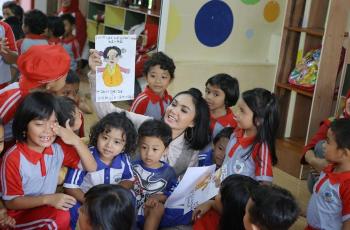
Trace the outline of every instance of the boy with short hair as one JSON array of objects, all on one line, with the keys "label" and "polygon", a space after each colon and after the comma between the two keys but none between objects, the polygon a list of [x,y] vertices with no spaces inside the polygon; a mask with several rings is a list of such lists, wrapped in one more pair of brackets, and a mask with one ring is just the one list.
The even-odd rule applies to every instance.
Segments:
[{"label": "boy with short hair", "polygon": [[322,171],[320,176],[313,188],[313,193],[308,204],[307,215],[308,230],[317,229],[350,229],[350,120],[345,118],[333,120],[328,130],[326,142],[324,146],[325,152],[325,158],[330,164]]},{"label": "boy with short hair", "polygon": [[172,100],[172,96],[167,93],[167,88],[174,78],[175,65],[172,59],[162,52],[157,52],[151,56],[149,60],[146,61],[144,65],[143,74],[146,78],[147,86],[143,92],[139,94],[130,107],[130,111],[140,114],[152,117],[159,120],[163,117],[166,109]]},{"label": "boy with short hair", "polygon": [[280,187],[276,186],[264,185],[260,185],[252,191],[246,207],[245,215],[243,220],[245,229],[248,230],[286,230],[290,228],[299,216],[299,208],[295,199],[289,191]]},{"label": "boy with short hair", "polygon": [[71,64],[70,69],[76,71],[78,67],[78,62],[80,59],[80,48],[79,43],[76,37],[76,36],[73,35],[73,31],[75,27],[75,19],[72,14],[68,13],[60,16],[64,24],[64,28],[65,32],[64,31],[62,42],[63,46],[71,57]]},{"label": "boy with short hair", "polygon": [[36,45],[44,45],[49,44],[45,35],[45,31],[47,27],[48,20],[46,15],[42,12],[40,10],[34,9],[33,9],[24,14],[24,19],[23,30],[25,34],[25,38],[21,39],[17,41],[17,46],[19,55],[20,55],[27,51],[31,46]]},{"label": "boy with short hair", "polygon": [[144,122],[138,130],[139,140],[138,146],[142,160],[138,160],[132,163],[133,172],[136,179],[134,186],[134,190],[136,198],[136,204],[138,212],[137,224],[144,229],[157,229],[164,213],[164,204],[169,195],[171,194],[177,183],[177,180],[175,172],[171,166],[160,160],[166,151],[172,139],[172,132],[170,127],[165,123],[161,121],[152,119]]}]

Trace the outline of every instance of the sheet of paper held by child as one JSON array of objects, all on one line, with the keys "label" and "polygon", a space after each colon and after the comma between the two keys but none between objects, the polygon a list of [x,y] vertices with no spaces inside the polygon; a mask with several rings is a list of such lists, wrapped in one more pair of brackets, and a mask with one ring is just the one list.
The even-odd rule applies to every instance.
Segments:
[{"label": "sheet of paper held by child", "polygon": [[168,198],[165,204],[165,207],[168,208],[183,209],[185,214],[192,210],[199,205],[210,199],[218,194],[219,190],[220,180],[220,176],[215,171],[216,165],[210,165],[212,166],[200,167],[189,167],[186,172],[179,184]]},{"label": "sheet of paper held by child", "polygon": [[96,68],[96,102],[105,102],[129,100],[134,99],[135,69],[136,43],[136,35],[95,35],[95,49],[99,51],[103,65]]}]

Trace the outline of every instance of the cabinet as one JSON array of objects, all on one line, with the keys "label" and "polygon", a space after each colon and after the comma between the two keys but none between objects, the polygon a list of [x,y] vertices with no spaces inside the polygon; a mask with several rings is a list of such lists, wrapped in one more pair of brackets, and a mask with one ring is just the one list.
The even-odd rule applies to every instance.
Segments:
[{"label": "cabinet", "polygon": [[[162,2],[159,0],[152,0],[157,6],[150,10],[144,7],[134,8],[129,7],[123,3],[117,4],[112,2],[123,2],[121,1],[107,1],[113,3],[103,3],[103,1],[93,0],[89,0],[88,4],[87,25],[87,34],[90,47],[94,47],[94,40],[96,34],[128,34],[128,31],[134,26],[143,23],[150,24],[156,24],[160,29],[160,22]],[[142,32],[141,37],[143,42],[145,42],[146,38],[145,34]],[[100,18],[103,14],[104,19]],[[159,42],[159,36],[158,39]]]},{"label": "cabinet", "polygon": [[[286,10],[283,28],[280,52],[275,81],[275,92],[279,98],[280,102],[281,116],[280,128],[277,136],[291,138],[301,145],[308,141],[317,130],[321,121],[334,113],[337,99],[336,90],[339,86],[340,79],[339,68],[342,49],[345,39],[348,35],[346,32],[347,23],[349,18],[350,4],[350,0],[287,0]],[[305,91],[295,88],[288,83],[288,79],[289,75],[296,65],[296,60],[312,49],[318,48],[322,46],[317,79],[314,91],[310,92]]]}]

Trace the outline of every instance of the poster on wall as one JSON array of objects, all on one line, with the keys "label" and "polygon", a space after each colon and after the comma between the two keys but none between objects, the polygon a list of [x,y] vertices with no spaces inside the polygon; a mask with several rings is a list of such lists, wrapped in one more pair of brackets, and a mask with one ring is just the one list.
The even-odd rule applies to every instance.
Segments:
[{"label": "poster on wall", "polygon": [[102,66],[98,66],[96,69],[96,102],[108,102],[115,101],[132,100],[134,97],[135,71],[136,41],[136,35],[95,35],[95,48],[100,54],[102,61]]}]

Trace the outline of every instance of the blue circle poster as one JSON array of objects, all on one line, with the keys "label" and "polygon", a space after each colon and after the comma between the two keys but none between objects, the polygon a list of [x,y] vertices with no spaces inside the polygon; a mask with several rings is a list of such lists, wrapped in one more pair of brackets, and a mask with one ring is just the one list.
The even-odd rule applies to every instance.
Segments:
[{"label": "blue circle poster", "polygon": [[204,4],[199,10],[196,16],[195,21],[195,32],[198,40],[204,45],[211,47],[215,47],[221,45],[230,35],[232,31],[234,22],[234,17],[232,12],[229,6],[225,2],[218,0],[213,0]]}]

